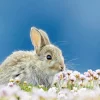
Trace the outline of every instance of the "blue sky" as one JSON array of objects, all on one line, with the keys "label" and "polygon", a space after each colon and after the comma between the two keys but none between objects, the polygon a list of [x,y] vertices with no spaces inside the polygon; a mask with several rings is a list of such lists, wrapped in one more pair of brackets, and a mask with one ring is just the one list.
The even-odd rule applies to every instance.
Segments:
[{"label": "blue sky", "polygon": [[14,51],[19,50],[32,50],[33,48],[32,44],[31,43],[29,35],[30,27],[33,26],[40,28],[46,31],[51,39],[52,43],[56,43],[62,50],[64,56],[66,60],[65,61],[68,65],[69,68],[80,71],[82,72],[88,70],[86,69],[91,69],[96,70],[94,69],[100,68],[100,0],[8,0],[0,0],[0,62],[1,62],[9,55]]}]

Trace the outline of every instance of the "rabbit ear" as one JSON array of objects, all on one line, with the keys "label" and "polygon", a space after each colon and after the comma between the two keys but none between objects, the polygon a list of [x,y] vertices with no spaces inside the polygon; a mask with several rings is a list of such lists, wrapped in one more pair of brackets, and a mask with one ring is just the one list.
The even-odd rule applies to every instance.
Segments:
[{"label": "rabbit ear", "polygon": [[40,29],[39,28],[39,32],[40,32],[42,37],[43,37],[45,44],[46,45],[51,44],[48,36],[47,33]]},{"label": "rabbit ear", "polygon": [[50,44],[47,34],[43,31],[41,30],[36,29],[38,28],[32,27],[31,30],[30,35],[32,43],[33,44],[35,48],[37,53],[39,53],[39,52],[43,46]]}]

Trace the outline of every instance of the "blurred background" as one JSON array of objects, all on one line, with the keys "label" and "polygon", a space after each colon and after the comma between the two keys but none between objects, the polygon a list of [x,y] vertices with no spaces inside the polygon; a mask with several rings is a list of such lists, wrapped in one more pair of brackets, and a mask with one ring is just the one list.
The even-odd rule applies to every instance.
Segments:
[{"label": "blurred background", "polygon": [[81,72],[87,71],[87,69],[91,69],[96,70],[94,69],[100,68],[100,0],[8,0],[0,0],[0,63],[9,55],[14,51],[19,50],[32,50],[33,48],[32,44],[31,44],[29,32],[30,32],[30,27],[33,26],[40,28],[46,31],[48,34],[52,42],[53,43],[59,47],[60,47],[63,52],[63,54],[65,58],[65,64],[66,62],[68,68],[70,69],[77,70]]}]

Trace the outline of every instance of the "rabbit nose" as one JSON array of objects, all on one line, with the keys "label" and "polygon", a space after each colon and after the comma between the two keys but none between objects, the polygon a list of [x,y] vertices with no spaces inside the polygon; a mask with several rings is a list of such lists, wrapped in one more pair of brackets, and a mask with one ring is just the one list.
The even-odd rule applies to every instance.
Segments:
[{"label": "rabbit nose", "polygon": [[64,63],[60,63],[60,68],[62,72],[64,69],[64,65],[65,67]]}]

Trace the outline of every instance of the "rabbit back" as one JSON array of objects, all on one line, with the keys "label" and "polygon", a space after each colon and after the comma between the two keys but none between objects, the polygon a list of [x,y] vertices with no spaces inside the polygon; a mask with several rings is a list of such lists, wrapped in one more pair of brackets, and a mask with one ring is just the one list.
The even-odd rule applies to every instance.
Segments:
[{"label": "rabbit back", "polygon": [[21,80],[23,79],[23,76],[26,80],[28,76],[29,77],[31,73],[31,71],[34,71],[31,69],[35,69],[35,62],[36,58],[33,51],[32,52],[30,51],[18,51],[16,52],[15,52],[6,58],[6,59],[1,65],[0,79],[0,83],[4,83],[8,82],[10,78],[14,78],[18,76],[20,76]]}]

